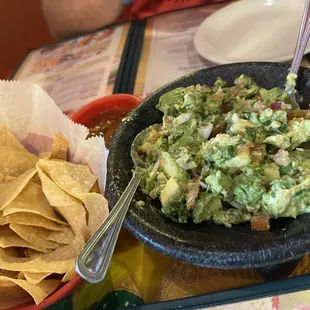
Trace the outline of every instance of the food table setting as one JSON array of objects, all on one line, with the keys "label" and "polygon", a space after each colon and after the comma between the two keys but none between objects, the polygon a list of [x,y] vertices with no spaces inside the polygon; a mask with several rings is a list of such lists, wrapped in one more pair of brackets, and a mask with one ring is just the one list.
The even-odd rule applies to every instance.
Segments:
[{"label": "food table setting", "polygon": [[[308,110],[310,65],[307,59],[309,30],[307,22],[309,1],[270,0],[242,0],[237,2],[194,8],[153,17],[142,22],[121,25],[29,52],[10,81],[0,81],[0,137],[1,143],[0,192],[0,309],[7,309],[185,309],[305,309],[310,304],[309,289],[309,189],[308,168],[309,152],[306,145],[310,135]],[[290,20],[286,37],[280,36],[283,31],[278,20]],[[297,40],[300,26],[305,27],[301,41]],[[130,42],[138,46],[134,54],[129,47]],[[168,70],[163,77],[158,70]],[[181,24],[186,15],[188,24]]]}]

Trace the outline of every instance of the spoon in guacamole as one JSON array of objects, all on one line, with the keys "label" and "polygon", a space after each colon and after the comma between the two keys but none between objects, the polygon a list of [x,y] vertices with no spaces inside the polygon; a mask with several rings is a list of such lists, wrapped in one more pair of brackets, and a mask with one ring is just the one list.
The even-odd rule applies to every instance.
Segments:
[{"label": "spoon in guacamole", "polygon": [[[76,263],[76,270],[80,276],[89,282],[96,283],[100,282],[104,279],[107,272],[122,225],[131,202],[141,179],[139,169],[147,167],[147,163],[141,159],[137,151],[139,147],[146,137],[148,136],[151,129],[147,128],[139,133],[134,140],[131,146],[131,157],[134,163],[136,170],[133,174],[133,176],[128,185],[106,220],[89,240],[81,251]],[[160,127],[155,125],[151,127],[156,129]],[[144,203],[142,202],[138,202],[138,206]]]},{"label": "spoon in guacamole", "polygon": [[287,77],[286,82],[285,90],[288,94],[290,101],[291,106],[292,104],[292,109],[298,109],[300,108],[295,96],[296,90],[295,91],[297,75],[303,56],[309,40],[310,34],[310,25],[309,21],[310,15],[310,0],[305,0],[305,4],[302,19],[298,36],[293,59],[289,73]]}]

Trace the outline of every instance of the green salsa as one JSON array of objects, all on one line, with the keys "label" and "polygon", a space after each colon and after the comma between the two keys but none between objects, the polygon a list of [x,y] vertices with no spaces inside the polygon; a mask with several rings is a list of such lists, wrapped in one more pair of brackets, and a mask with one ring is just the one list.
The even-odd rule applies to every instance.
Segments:
[{"label": "green salsa", "polygon": [[297,217],[298,215],[310,212],[310,150],[302,148],[302,144],[310,139],[310,114],[306,111],[291,112],[286,92],[280,88],[266,89],[259,86],[250,78],[242,75],[235,80],[234,86],[228,86],[220,77],[212,86],[200,85],[177,88],[161,96],[156,107],[163,113],[162,125],[149,127],[146,137],[139,147],[138,152],[146,163],[146,168],[137,168],[142,180],[140,186],[143,192],[152,198],[160,200],[162,213],[168,218],[181,223],[186,223],[190,217],[194,223],[213,222],[227,227],[259,218]]}]

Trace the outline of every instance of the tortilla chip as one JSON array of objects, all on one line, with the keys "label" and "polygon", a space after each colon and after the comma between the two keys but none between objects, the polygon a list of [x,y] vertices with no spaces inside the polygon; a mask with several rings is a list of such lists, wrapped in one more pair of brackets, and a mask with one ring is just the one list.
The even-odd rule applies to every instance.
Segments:
[{"label": "tortilla chip", "polygon": [[[64,260],[71,259],[73,258],[75,260],[84,246],[85,244],[85,240],[84,236],[80,233],[77,233],[73,241],[68,245],[66,245],[62,246],[50,253],[42,256],[46,260],[53,260],[57,261],[60,258]],[[70,266],[66,272],[70,270],[71,266]]]},{"label": "tortilla chip", "polygon": [[19,176],[28,170],[34,168],[36,164],[39,159],[38,157],[30,153],[23,151],[19,151],[13,148],[6,146],[0,146],[0,172],[5,176],[13,176],[17,177]]},{"label": "tortilla chip", "polygon": [[0,282],[7,282],[9,281],[15,284],[16,284],[24,290],[30,295],[31,295],[37,305],[42,302],[45,298],[55,291],[58,286],[59,286],[60,282],[59,280],[44,280],[41,282],[35,285],[29,283],[25,280],[11,279],[13,278],[4,277],[0,277]]},{"label": "tortilla chip", "polygon": [[14,135],[5,127],[1,125],[0,126],[0,145],[10,147],[16,150],[27,152],[27,151],[24,147]]},{"label": "tortilla chip", "polygon": [[2,226],[4,227],[0,227],[0,248],[18,247],[29,248],[33,249],[40,252],[46,252],[46,250],[44,247],[40,247],[39,245],[32,244],[26,241],[18,235],[8,227],[6,226]]},{"label": "tortilla chip", "polygon": [[31,248],[37,249],[33,247],[35,245],[40,248],[47,249],[55,249],[59,246],[57,243],[47,240],[48,235],[51,233],[49,230],[39,227],[35,227],[12,223],[9,227],[17,234],[23,239],[33,245],[32,248],[30,245],[30,249]]},{"label": "tortilla chip", "polygon": [[39,215],[45,218],[60,224],[65,224],[65,222],[61,220],[59,216],[55,211],[53,207],[51,206],[46,198],[42,189],[42,186],[37,184],[30,181],[23,189],[20,193],[11,203],[7,205],[3,211],[3,215],[5,216],[16,213],[23,212],[31,213]]},{"label": "tortilla chip", "polygon": [[19,305],[20,305],[27,302],[32,300],[31,296],[24,290],[19,286],[11,281],[1,280],[0,281],[0,309],[5,309]]},{"label": "tortilla chip", "polygon": [[20,224],[30,226],[41,227],[54,231],[59,231],[65,228],[67,226],[61,225],[60,225],[46,218],[39,215],[23,212],[19,212],[17,213],[11,214],[1,217],[1,214],[0,217],[0,225],[4,225],[12,223],[16,224]]},{"label": "tortilla chip", "polygon": [[39,155],[40,159],[49,159],[50,158],[51,152],[43,152],[45,153],[40,153]]},{"label": "tortilla chip", "polygon": [[106,219],[108,217],[109,211],[108,203],[105,197],[104,198],[101,194],[95,193],[84,193],[86,194],[81,194],[77,195],[83,202],[87,210],[88,214],[88,227],[90,230],[90,234],[93,235],[99,227]]},{"label": "tortilla chip", "polygon": [[10,176],[3,176],[2,174],[3,178],[2,181],[9,182],[15,179],[16,179],[16,177]]},{"label": "tortilla chip", "polygon": [[68,282],[77,274],[75,270],[75,263],[73,263],[71,268],[64,276],[61,281],[62,282]]},{"label": "tortilla chip", "polygon": [[[16,198],[16,196],[20,194],[20,193],[30,180],[37,172],[35,169],[31,169],[24,172],[24,173],[17,177],[13,180],[8,182],[4,182],[0,183],[0,211]],[[1,165],[1,158],[0,160],[0,167]]]},{"label": "tortilla chip", "polygon": [[[68,193],[74,196],[75,193],[88,193],[96,182],[98,178],[90,170],[89,166],[80,164],[76,164],[65,161],[49,160],[45,160],[43,171],[47,168],[48,173],[53,181],[63,190]],[[41,167],[43,159],[38,162],[38,166]]]},{"label": "tortilla chip", "polygon": [[0,268],[7,270],[18,272],[22,271],[25,275],[27,274],[31,277],[36,277],[31,273],[36,274],[53,274],[51,273],[65,274],[64,280],[69,279],[74,276],[74,272],[72,269],[75,263],[75,259],[78,255],[85,244],[85,240],[82,234],[78,234],[70,245],[63,246],[52,252],[48,254],[40,255],[39,257],[25,258],[13,257],[6,251],[0,248]]},{"label": "tortilla chip", "polygon": [[[69,258],[67,259],[60,256],[56,257],[53,255],[56,251],[36,257],[28,258],[14,257],[9,255],[5,250],[0,248],[0,268],[5,270],[18,271],[16,272],[24,271],[37,273],[35,272],[53,273],[64,274],[68,272],[72,266],[72,263],[76,260],[73,258]],[[68,254],[65,256],[73,256]]]},{"label": "tortilla chip", "polygon": [[[100,193],[96,177],[87,165],[67,163],[69,144],[67,138],[60,134],[55,134],[52,151],[44,155],[44,160],[28,152],[24,146],[4,127],[0,125],[0,308],[14,306],[32,299],[38,304],[56,289],[60,283],[69,281],[76,275],[75,268],[75,261],[90,235],[99,227],[106,218],[109,212],[106,200]],[[34,150],[31,139],[27,150]],[[37,135],[31,135],[36,139]]]},{"label": "tortilla chip", "polygon": [[90,237],[89,231],[86,220],[86,211],[84,207],[81,203],[76,203],[76,204],[68,206],[55,206],[56,209],[68,222],[75,234],[80,233],[78,232],[82,233],[85,238],[85,239],[89,239]]},{"label": "tortilla chip", "polygon": [[68,227],[63,227],[63,229],[59,231],[52,232],[47,236],[47,240],[55,242],[59,244],[69,244],[74,240],[75,236],[71,229]]},{"label": "tortilla chip", "polygon": [[3,276],[15,278],[18,276],[18,272],[14,271],[0,269],[0,276]]},{"label": "tortilla chip", "polygon": [[91,189],[90,192],[100,193],[100,188],[99,190],[98,182],[95,182],[95,183]]},{"label": "tortilla chip", "polygon": [[16,278],[20,280],[25,280],[26,279],[23,272],[19,272],[17,276],[18,277],[14,277],[12,278]]},{"label": "tortilla chip", "polygon": [[39,161],[38,162],[36,166],[37,170],[40,169],[44,174],[50,178],[51,178],[50,174],[49,173],[48,164],[47,166],[48,159],[42,159]]},{"label": "tortilla chip", "polygon": [[[36,173],[31,180],[31,182],[41,186],[41,182],[39,177]],[[9,176],[5,176],[4,179],[4,181],[11,181],[15,179],[17,177]]]},{"label": "tortilla chip", "polygon": [[51,206],[55,207],[56,206],[68,206],[73,205],[79,202],[79,201],[64,191],[50,179],[40,167],[42,165],[37,165],[36,168],[42,184],[42,189],[46,198]]},{"label": "tortilla chip", "polygon": [[[5,250],[7,254],[13,257],[19,257],[19,252],[17,248],[15,247],[8,247],[10,248],[6,248]],[[42,254],[41,252],[40,254]]]},{"label": "tortilla chip", "polygon": [[24,272],[22,273],[24,277],[27,281],[28,283],[33,284],[37,284],[39,283],[52,274],[53,273],[38,273]]},{"label": "tortilla chip", "polygon": [[65,192],[59,187],[49,178],[42,172],[42,171],[37,164],[37,168],[42,184],[43,191],[50,204],[64,217],[72,228],[76,235],[80,231],[87,240],[89,236],[89,230],[87,226],[86,219],[86,211],[83,205],[76,199]]},{"label": "tortilla chip", "polygon": [[[30,248],[26,248],[24,251],[24,256],[28,258],[32,257],[33,258],[37,257],[42,255],[42,253],[37,251]],[[51,253],[53,251],[51,250],[47,250],[46,249],[47,253]]]},{"label": "tortilla chip", "polygon": [[75,236],[75,238],[70,245],[63,246],[48,254],[40,255],[39,257],[25,258],[13,257],[6,251],[0,248],[0,268],[5,270],[29,272],[38,273],[52,273],[65,274],[71,270],[76,258],[79,254],[85,243],[84,237],[80,233]]},{"label": "tortilla chip", "polygon": [[67,160],[69,145],[69,143],[68,139],[61,134],[60,133],[56,133],[55,135],[55,139],[54,139],[52,151],[49,158],[52,159],[54,159]]}]

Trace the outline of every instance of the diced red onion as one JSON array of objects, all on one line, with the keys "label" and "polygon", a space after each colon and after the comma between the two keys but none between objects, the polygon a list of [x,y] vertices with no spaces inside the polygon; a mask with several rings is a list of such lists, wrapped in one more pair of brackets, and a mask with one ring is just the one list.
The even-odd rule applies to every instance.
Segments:
[{"label": "diced red onion", "polygon": [[282,107],[282,103],[280,102],[276,102],[271,104],[271,109],[276,110],[283,108]]}]

